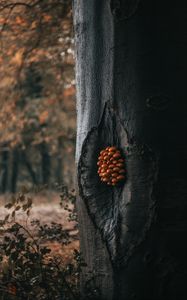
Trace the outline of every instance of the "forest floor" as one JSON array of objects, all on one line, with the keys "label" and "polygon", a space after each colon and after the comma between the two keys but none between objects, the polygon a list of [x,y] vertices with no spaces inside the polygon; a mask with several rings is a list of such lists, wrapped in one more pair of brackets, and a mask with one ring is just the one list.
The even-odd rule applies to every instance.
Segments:
[{"label": "forest floor", "polygon": [[[59,255],[64,258],[62,260],[68,263],[72,260],[74,249],[79,250],[79,246],[78,231],[76,227],[76,221],[69,221],[68,218],[69,214],[67,210],[66,210],[60,206],[60,197],[59,193],[53,192],[43,192],[38,194],[37,194],[32,197],[33,203],[29,218],[27,220],[27,225],[30,231],[32,228],[30,222],[34,219],[39,219],[41,224],[41,225],[48,224],[48,225],[54,222],[62,225],[64,229],[68,230],[69,234],[71,237],[71,241],[68,245],[64,245],[59,242],[46,241],[45,245],[51,249],[51,255]],[[8,212],[4,205],[11,201],[10,200],[11,196],[7,194],[8,195],[0,195],[0,220],[4,219]],[[24,212],[18,212],[16,217],[16,221],[25,225],[26,220]],[[68,207],[72,209],[73,205],[70,203],[68,203]]]}]

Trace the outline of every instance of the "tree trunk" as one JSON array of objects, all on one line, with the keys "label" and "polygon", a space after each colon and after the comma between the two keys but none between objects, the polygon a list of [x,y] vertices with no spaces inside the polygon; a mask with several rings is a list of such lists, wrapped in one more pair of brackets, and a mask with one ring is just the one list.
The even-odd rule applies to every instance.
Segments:
[{"label": "tree trunk", "polygon": [[20,151],[19,153],[19,148],[15,148],[12,153],[13,156],[12,161],[12,166],[11,183],[11,192],[14,193],[16,192],[17,182],[18,176],[19,162],[20,158],[19,155]]},{"label": "tree trunk", "polygon": [[2,165],[1,182],[1,192],[4,193],[6,192],[8,184],[8,169],[9,155],[9,151],[7,150],[3,150],[2,153]]},{"label": "tree trunk", "polygon": [[48,186],[50,179],[50,161],[51,163],[50,155],[48,151],[48,145],[44,142],[43,141],[40,145],[41,160],[42,176],[42,182],[43,184],[47,184]]},{"label": "tree trunk", "polygon": [[35,172],[33,168],[32,169],[32,165],[27,156],[26,151],[22,151],[21,154],[22,163],[25,165],[29,173],[34,184],[37,185],[38,183],[37,177]]},{"label": "tree trunk", "polygon": [[61,184],[63,180],[62,169],[63,171],[63,160],[62,156],[63,142],[63,138],[61,135],[58,139],[58,149],[57,160],[56,175],[55,173],[56,177],[56,180],[58,184]]},{"label": "tree trunk", "polygon": [[[78,126],[77,131],[77,148],[76,157],[77,165],[78,197],[77,204],[79,217],[81,249],[87,265],[82,276],[82,292],[86,299],[85,291],[91,271],[94,276],[99,299],[131,300],[167,300],[186,299],[186,255],[187,251],[186,232],[186,142],[185,138],[186,130],[185,116],[186,110],[186,46],[185,1],[176,2],[164,1],[91,0],[74,0],[74,23],[76,43],[76,63]],[[100,182],[96,167],[98,152],[109,145],[115,145],[121,150],[125,158],[127,177],[123,186],[109,187]]]}]

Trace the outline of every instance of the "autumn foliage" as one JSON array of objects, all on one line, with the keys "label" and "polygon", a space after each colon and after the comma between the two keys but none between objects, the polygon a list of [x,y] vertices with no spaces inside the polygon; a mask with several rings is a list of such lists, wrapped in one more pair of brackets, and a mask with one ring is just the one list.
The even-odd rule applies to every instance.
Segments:
[{"label": "autumn foliage", "polygon": [[[72,21],[71,1],[33,0],[23,0],[19,2],[13,0],[5,1],[0,0],[0,7],[0,130],[0,188],[2,192],[6,190],[15,190],[13,182],[18,176],[13,165],[14,160],[18,160],[19,178],[15,181],[24,180],[29,181],[33,184],[49,184],[49,182],[63,180],[71,186],[73,179],[75,128],[75,95],[74,68],[74,45]],[[62,163],[62,157],[70,163]],[[14,170],[7,175],[6,169]]]}]

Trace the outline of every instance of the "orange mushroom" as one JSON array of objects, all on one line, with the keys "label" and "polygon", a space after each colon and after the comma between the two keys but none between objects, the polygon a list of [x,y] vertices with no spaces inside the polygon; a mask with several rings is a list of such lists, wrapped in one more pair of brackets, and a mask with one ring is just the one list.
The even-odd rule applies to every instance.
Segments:
[{"label": "orange mushroom", "polygon": [[114,146],[108,146],[108,147],[100,151],[97,164],[98,168],[98,174],[102,182],[107,183],[105,184],[114,186],[118,183],[126,179],[124,175],[125,171],[125,161],[121,154],[120,150],[116,149],[118,148]]}]

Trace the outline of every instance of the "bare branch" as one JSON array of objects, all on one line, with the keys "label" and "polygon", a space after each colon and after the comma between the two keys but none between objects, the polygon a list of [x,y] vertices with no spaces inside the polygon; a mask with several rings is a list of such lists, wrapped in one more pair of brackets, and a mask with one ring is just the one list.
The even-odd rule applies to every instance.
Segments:
[{"label": "bare branch", "polygon": [[43,0],[39,0],[37,1],[32,4],[31,5],[32,1],[31,3],[21,2],[10,3],[4,4],[1,6],[0,7],[0,11],[2,11],[8,8],[12,9],[12,11],[15,7],[22,6],[23,6],[30,9],[34,7],[40,3],[44,1]]}]

